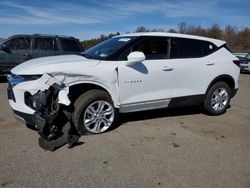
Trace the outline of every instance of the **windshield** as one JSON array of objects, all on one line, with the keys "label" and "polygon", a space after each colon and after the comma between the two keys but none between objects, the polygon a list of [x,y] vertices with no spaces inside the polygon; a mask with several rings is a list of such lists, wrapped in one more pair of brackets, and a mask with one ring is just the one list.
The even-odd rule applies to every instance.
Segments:
[{"label": "windshield", "polygon": [[89,49],[85,51],[82,55],[87,58],[92,59],[107,60],[119,50],[132,42],[136,37],[115,37],[110,39],[109,39]]}]

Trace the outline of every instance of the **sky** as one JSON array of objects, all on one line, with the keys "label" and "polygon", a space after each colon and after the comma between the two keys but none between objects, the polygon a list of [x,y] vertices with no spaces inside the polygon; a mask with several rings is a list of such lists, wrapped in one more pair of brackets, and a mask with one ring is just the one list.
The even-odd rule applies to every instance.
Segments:
[{"label": "sky", "polygon": [[36,33],[43,34],[53,34],[73,36],[82,40],[95,38],[103,34],[133,32],[137,27],[142,26],[151,29],[177,29],[178,25],[183,22],[192,25],[200,25],[204,27],[208,27],[214,24],[219,24],[222,28],[228,25],[235,26],[240,29],[246,27],[250,27],[250,0],[208,0],[206,1],[200,0],[112,0],[37,0],[0,0],[0,37],[6,38],[14,34],[32,34]]}]

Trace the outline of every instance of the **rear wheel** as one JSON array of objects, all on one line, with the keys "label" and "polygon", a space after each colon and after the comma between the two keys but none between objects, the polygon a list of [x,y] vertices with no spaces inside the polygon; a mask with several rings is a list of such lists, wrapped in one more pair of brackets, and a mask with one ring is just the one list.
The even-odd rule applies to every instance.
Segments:
[{"label": "rear wheel", "polygon": [[95,89],[91,90],[84,93],[76,100],[75,105],[75,110],[73,114],[73,120],[79,133],[84,134],[89,134],[87,133],[96,134],[103,133],[112,127],[116,120],[117,115],[111,98],[107,92],[101,90]]},{"label": "rear wheel", "polygon": [[230,103],[231,97],[231,91],[228,85],[224,82],[217,82],[210,88],[206,96],[205,101],[203,107],[208,114],[213,115],[219,115],[225,112],[228,107]]}]

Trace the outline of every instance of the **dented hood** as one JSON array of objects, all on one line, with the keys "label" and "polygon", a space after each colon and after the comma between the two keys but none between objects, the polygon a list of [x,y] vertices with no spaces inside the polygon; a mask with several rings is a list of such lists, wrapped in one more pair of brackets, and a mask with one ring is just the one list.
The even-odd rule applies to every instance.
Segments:
[{"label": "dented hood", "polygon": [[54,56],[32,59],[21,64],[17,66],[11,70],[11,73],[19,75],[27,75],[42,74],[50,72],[54,72],[59,71],[63,69],[69,69],[73,67],[78,67],[78,68],[95,66],[100,63],[100,60],[86,59],[85,57],[78,55],[62,55],[58,56]]}]

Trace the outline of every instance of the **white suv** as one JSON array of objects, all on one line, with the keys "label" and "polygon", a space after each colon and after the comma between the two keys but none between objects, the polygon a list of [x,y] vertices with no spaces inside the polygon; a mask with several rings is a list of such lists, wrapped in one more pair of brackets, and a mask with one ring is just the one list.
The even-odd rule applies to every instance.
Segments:
[{"label": "white suv", "polygon": [[228,107],[231,99],[237,91],[240,71],[239,61],[228,49],[224,41],[208,38],[180,34],[152,32],[154,33],[136,33],[118,36],[112,38],[86,51],[81,55],[68,55],[39,58],[28,61],[12,69],[8,79],[9,83],[8,92],[9,102],[16,117],[24,121],[29,127],[34,126],[39,130],[46,128],[48,134],[60,125],[61,116],[65,112],[80,133],[101,133],[107,130],[115,123],[118,113],[123,113],[146,110],[192,105],[201,105],[209,115],[218,115],[224,113]]}]

